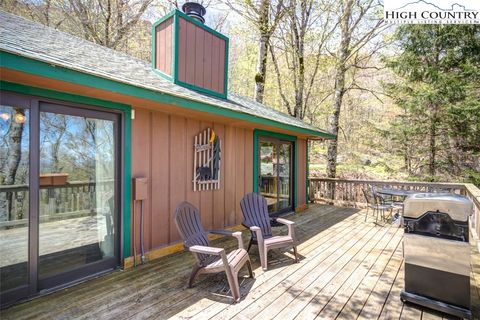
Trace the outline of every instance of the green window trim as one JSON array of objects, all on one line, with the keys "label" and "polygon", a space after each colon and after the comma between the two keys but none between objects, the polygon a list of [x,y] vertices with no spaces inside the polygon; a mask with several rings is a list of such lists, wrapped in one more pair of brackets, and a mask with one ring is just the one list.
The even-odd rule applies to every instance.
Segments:
[{"label": "green window trim", "polygon": [[298,170],[298,145],[296,136],[289,135],[281,133],[263,130],[255,129],[253,136],[254,141],[253,142],[253,192],[258,193],[259,164],[259,141],[260,137],[268,137],[290,141],[294,143],[293,171],[293,191],[294,189],[293,198],[293,205],[294,211],[297,207],[298,189],[297,177],[299,173]]},{"label": "green window trim", "polygon": [[[176,84],[192,90],[198,91],[208,95],[223,99],[227,99],[228,93],[228,74],[229,52],[229,38],[213,29],[190,17],[177,9],[175,9],[154,23],[152,26],[151,53],[151,60],[152,68],[160,75],[164,78]],[[225,54],[224,77],[224,83],[223,92],[221,93],[181,81],[178,78],[179,60],[178,62],[179,52],[179,32],[180,18],[183,18],[213,35],[225,41]],[[164,73],[157,69],[155,63],[156,57],[155,53],[156,43],[156,30],[157,26],[171,18],[173,19],[173,31],[172,39],[173,37],[172,50],[172,74],[170,75]]]},{"label": "green window trim", "polygon": [[21,56],[3,51],[0,51],[0,66],[8,69],[76,84],[88,87],[122,94],[180,107],[232,118],[300,133],[314,137],[319,137],[329,139],[333,139],[335,135],[328,133],[283,123],[249,114],[223,108],[215,105],[155,91],[153,90],[109,79],[59,66],[54,65],[34,59]]},{"label": "green window trim", "polygon": [[122,198],[123,211],[121,225],[123,231],[120,238],[123,245],[121,254],[123,258],[129,257],[131,250],[131,151],[131,108],[129,105],[77,95],[51,90],[38,88],[10,82],[0,81],[0,89],[13,92],[70,102],[95,106],[121,111],[123,115],[122,118],[123,129],[122,131],[124,144],[122,145],[123,151],[122,165],[123,185],[123,200]]}]

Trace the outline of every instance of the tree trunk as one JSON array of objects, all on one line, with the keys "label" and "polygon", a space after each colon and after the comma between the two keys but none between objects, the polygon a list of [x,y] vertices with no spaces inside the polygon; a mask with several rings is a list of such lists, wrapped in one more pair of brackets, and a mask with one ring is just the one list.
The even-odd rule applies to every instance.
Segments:
[{"label": "tree trunk", "polygon": [[299,39],[300,43],[298,50],[298,66],[299,70],[298,79],[298,87],[296,91],[295,98],[294,118],[295,117],[300,119],[304,119],[303,118],[304,88],[305,88],[305,69],[304,58],[303,39]]},{"label": "tree trunk", "polygon": [[[351,35],[351,31],[349,27],[349,20],[352,12],[353,0],[348,0],[345,5],[343,14],[340,19],[341,35],[341,39],[340,46],[338,50],[338,54],[335,77],[333,109],[333,113],[329,120],[330,120],[330,131],[337,136],[329,141],[327,157],[327,176],[330,178],[336,178],[338,142],[339,121],[342,103],[345,92],[345,77],[347,69],[347,61],[349,53]],[[332,195],[333,197],[333,191],[331,191]]]},{"label": "tree trunk", "polygon": [[[25,117],[25,111],[21,108],[16,108],[14,117],[13,118],[8,136],[9,142],[9,150],[4,170],[3,181],[2,185],[11,185],[15,184],[15,178],[21,158],[21,147],[24,123],[13,121],[17,115],[21,115]],[[6,192],[4,206],[2,206],[0,221],[10,220],[14,220],[17,218],[15,213],[12,209],[12,205],[13,197],[12,192]]]},{"label": "tree trunk", "polygon": [[436,173],[436,158],[437,148],[436,144],[437,126],[438,119],[437,118],[436,106],[434,106],[432,112],[433,110],[429,132],[430,136],[429,147],[429,174],[431,178],[432,179],[433,179]]},{"label": "tree trunk", "polygon": [[270,0],[262,0],[260,7],[260,14],[258,22],[259,24],[259,32],[260,36],[258,52],[256,71],[255,78],[255,85],[254,100],[260,103],[263,103],[264,97],[264,93],[266,77],[267,56],[269,47],[269,43],[271,34],[269,28],[269,12]]}]

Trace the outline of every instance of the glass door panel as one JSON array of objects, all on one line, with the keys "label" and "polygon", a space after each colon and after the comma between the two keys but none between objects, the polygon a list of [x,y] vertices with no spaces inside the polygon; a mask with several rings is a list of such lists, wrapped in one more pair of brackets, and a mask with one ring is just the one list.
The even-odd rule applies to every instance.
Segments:
[{"label": "glass door panel", "polygon": [[260,141],[260,178],[259,185],[260,193],[267,201],[269,214],[278,211],[277,190],[277,173],[276,169],[277,157],[277,145],[275,142],[265,141]]},{"label": "glass door panel", "polygon": [[268,205],[268,210],[270,214],[276,214],[289,211],[293,209],[292,176],[292,164],[293,144],[292,142],[269,138],[261,138],[259,145],[259,153],[260,157],[259,162],[260,171],[259,178],[259,188],[260,194],[266,198]]},{"label": "glass door panel", "polygon": [[29,150],[30,141],[29,137],[30,133],[29,127],[30,113],[29,109],[18,105],[6,105],[2,102],[0,109],[0,234],[0,288],[2,293],[15,288],[28,285],[29,239]]},{"label": "glass door panel", "polygon": [[278,176],[279,196],[278,209],[279,211],[288,208],[292,208],[292,204],[291,183],[291,169],[292,147],[292,143],[280,142],[279,146],[278,169]]},{"label": "glass door panel", "polygon": [[40,169],[39,234],[39,249],[38,272],[40,280],[80,268],[91,264],[114,259],[116,255],[115,227],[116,177],[116,144],[115,124],[114,120],[99,119],[94,117],[53,112],[45,111],[41,107],[40,118]]}]

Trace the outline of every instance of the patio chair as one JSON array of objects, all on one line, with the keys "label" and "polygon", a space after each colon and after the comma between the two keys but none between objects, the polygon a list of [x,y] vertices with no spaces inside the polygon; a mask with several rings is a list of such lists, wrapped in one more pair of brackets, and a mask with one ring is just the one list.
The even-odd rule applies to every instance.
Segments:
[{"label": "patio chair", "polygon": [[[397,217],[401,216],[401,212],[403,212],[403,198],[402,201],[398,201],[398,196],[391,195],[383,193],[379,193],[376,186],[372,185],[371,186],[371,190],[374,196],[375,201],[377,205],[386,206],[390,206],[390,215],[393,221],[394,217],[393,216],[393,211],[397,211],[396,217]],[[393,189],[392,185],[387,185],[383,188],[389,189]],[[383,219],[386,220],[384,213],[387,210],[383,210],[382,215]]]},{"label": "patio chair", "polygon": [[264,197],[256,193],[249,193],[243,197],[240,203],[242,212],[244,217],[243,225],[250,229],[252,236],[249,243],[248,252],[252,244],[258,245],[261,264],[263,270],[267,271],[267,257],[269,249],[288,247],[293,247],[295,262],[298,262],[298,257],[295,234],[294,231],[294,222],[281,218],[277,218],[275,221],[288,227],[288,235],[284,236],[273,236],[270,219],[268,212],[267,202]]},{"label": "patio chair", "polygon": [[373,213],[375,216],[375,223],[379,222],[378,221],[378,213],[382,212],[381,213],[381,217],[384,221],[385,217],[385,211],[392,210],[393,207],[391,205],[383,203],[383,201],[381,198],[377,197],[373,189],[371,190],[362,189],[363,194],[367,203],[367,211],[365,215],[365,221],[367,220],[369,209],[373,209]]},{"label": "patio chair", "polygon": [[[251,264],[248,253],[243,247],[242,233],[223,230],[210,230],[206,233],[202,225],[198,209],[187,202],[183,202],[176,208],[175,219],[175,223],[184,242],[184,246],[195,256],[196,263],[193,267],[191,275],[189,280],[188,287],[192,288],[195,277],[200,274],[204,274],[225,272],[233,296],[234,302],[238,302],[241,298],[238,280],[238,272],[246,263],[251,278],[254,277]],[[207,234],[209,233],[220,235],[232,236],[236,238],[238,242],[238,248],[227,254],[224,249],[210,246]]]}]

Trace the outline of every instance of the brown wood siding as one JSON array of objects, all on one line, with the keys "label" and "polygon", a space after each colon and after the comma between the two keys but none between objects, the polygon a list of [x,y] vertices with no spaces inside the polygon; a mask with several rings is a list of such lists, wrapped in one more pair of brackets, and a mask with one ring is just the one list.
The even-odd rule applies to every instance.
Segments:
[{"label": "brown wood siding", "polygon": [[221,94],[225,93],[224,92],[225,54],[226,44],[225,40],[218,37],[197,26],[181,17],[179,23],[179,52],[178,69],[179,67],[178,80],[183,82],[192,85],[205,89],[211,90]]},{"label": "brown wood siding", "polygon": [[297,181],[298,185],[297,192],[298,192],[297,199],[297,207],[299,207],[306,204],[306,148],[307,144],[305,139],[297,139],[298,147],[298,174]]},{"label": "brown wood siding", "polygon": [[155,30],[155,65],[157,69],[168,75],[172,75],[172,59],[173,55],[172,50],[173,22],[173,18],[170,18],[158,25]]},{"label": "brown wood siding", "polygon": [[178,62],[178,75],[177,75],[179,79],[185,79],[186,77],[186,67],[187,53],[186,49],[187,37],[187,29],[186,20],[184,19],[180,19],[179,22],[179,39]]},{"label": "brown wood siding", "polygon": [[[253,130],[235,127],[221,123],[211,122],[207,119],[203,120],[187,118],[135,107],[135,118],[132,122],[132,177],[147,177],[149,181],[149,196],[144,205],[145,223],[145,247],[147,251],[176,242],[180,239],[173,218],[175,208],[180,202],[187,200],[200,209],[202,223],[206,229],[227,227],[241,223],[242,219],[239,203],[244,194],[252,191],[253,167]],[[221,186],[219,190],[201,191],[193,192],[193,148],[194,136],[207,127],[213,128],[221,140],[222,146],[221,171]],[[139,206],[137,203],[135,220],[137,229],[139,225]],[[136,235],[137,250],[139,250],[139,231]]]}]

